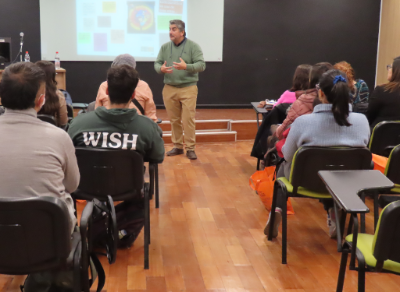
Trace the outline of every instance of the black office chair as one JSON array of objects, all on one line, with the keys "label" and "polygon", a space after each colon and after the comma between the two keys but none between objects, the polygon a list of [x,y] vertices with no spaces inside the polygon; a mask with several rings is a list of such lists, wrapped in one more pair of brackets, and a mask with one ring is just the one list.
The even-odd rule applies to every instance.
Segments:
[{"label": "black office chair", "polygon": [[[90,241],[87,236],[93,204],[89,201],[82,214],[80,232],[74,232],[71,236],[70,215],[65,203],[59,199],[51,197],[37,197],[24,199],[4,198],[0,199],[0,274],[15,275],[23,275],[41,272],[74,269],[74,292],[84,291],[88,292],[93,279],[90,280],[88,274],[90,255]],[[99,283],[100,291],[104,283],[104,278]]]},{"label": "black office chair", "polygon": [[149,188],[148,183],[144,183],[144,164],[142,156],[138,153],[134,151],[87,148],[77,147],[76,152],[81,178],[78,188],[72,195],[74,199],[91,200],[95,198],[101,201],[107,201],[109,196],[115,201],[140,200],[144,199],[145,212],[144,238],[145,256],[144,263],[145,269],[149,269],[149,255],[150,233]]},{"label": "black office chair", "polygon": [[51,124],[57,126],[57,124],[54,116],[42,114],[38,114],[37,117],[39,119],[43,121]]},{"label": "black office chair", "polygon": [[[343,249],[338,280],[336,291],[340,292],[343,291],[348,255],[351,252],[350,270],[358,270],[358,291],[365,291],[365,272],[376,272],[393,273],[399,275],[400,273],[400,200],[386,206],[381,213],[375,234],[371,235],[362,233],[358,234],[358,219],[357,214],[352,214],[349,228],[353,229],[353,234],[348,235],[344,244]],[[356,268],[355,263],[356,257],[358,262],[358,268]]]},{"label": "black office chair", "polygon": [[[274,226],[276,202],[277,202],[277,194],[278,188],[281,188],[283,194],[286,202],[289,197],[299,197],[317,199],[331,199],[331,196],[326,189],[325,185],[318,175],[318,171],[323,170],[355,170],[370,169],[372,157],[370,151],[366,148],[360,148],[334,147],[330,148],[326,147],[303,147],[298,150],[293,158],[290,179],[289,181],[284,177],[277,178],[274,187],[274,192],[271,210],[270,226]],[[286,204],[283,204],[282,215],[282,264],[287,264],[287,209]],[[271,241],[273,236],[273,228],[269,228],[268,240]]]},{"label": "black office chair", "polygon": [[385,121],[377,124],[374,128],[370,139],[369,148],[372,153],[383,156],[388,157],[395,146],[400,144],[400,121]]}]

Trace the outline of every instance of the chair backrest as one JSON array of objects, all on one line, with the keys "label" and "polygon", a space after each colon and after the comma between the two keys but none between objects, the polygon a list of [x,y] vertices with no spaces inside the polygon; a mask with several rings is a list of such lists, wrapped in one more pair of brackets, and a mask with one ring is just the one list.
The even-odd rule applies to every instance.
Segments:
[{"label": "chair backrest", "polygon": [[388,157],[390,153],[395,146],[400,144],[400,121],[384,121],[386,122],[381,122],[376,125],[373,130],[370,141],[369,148],[372,153],[383,156]]},{"label": "chair backrest", "polygon": [[373,254],[377,261],[381,261],[390,260],[400,263],[400,201],[396,201],[386,206],[382,211],[378,222],[376,231],[374,236],[373,247]]},{"label": "chair backrest", "polygon": [[385,171],[385,175],[394,183],[396,184],[400,184],[400,145],[396,145],[390,154],[386,167]]},{"label": "chair backrest", "polygon": [[66,204],[59,199],[51,197],[37,197],[33,198],[16,199],[14,198],[0,198],[0,274],[20,275],[49,270],[55,267],[65,264],[71,249],[71,229],[68,210]]},{"label": "chair backrest", "polygon": [[38,113],[37,118],[45,122],[47,122],[51,124],[56,126],[56,121],[54,117],[50,115],[40,114],[39,115]]},{"label": "chair backrest", "polygon": [[73,107],[69,104],[66,105],[67,109],[67,117],[69,118],[73,118]]},{"label": "chair backrest", "polygon": [[76,154],[81,177],[78,189],[78,193],[81,198],[88,199],[96,198],[100,200],[107,200],[107,195],[110,195],[115,201],[128,199],[126,197],[132,197],[132,194],[139,195],[144,185],[144,166],[143,157],[135,151],[129,150],[119,150],[77,147]]},{"label": "chair backrest", "polygon": [[372,153],[366,148],[334,147],[301,147],[296,153],[293,159],[292,164],[291,176],[290,180],[294,188],[294,192],[300,186],[315,192],[319,192],[323,193],[327,192],[326,187],[318,175],[318,171],[323,170],[362,170],[371,168]]}]

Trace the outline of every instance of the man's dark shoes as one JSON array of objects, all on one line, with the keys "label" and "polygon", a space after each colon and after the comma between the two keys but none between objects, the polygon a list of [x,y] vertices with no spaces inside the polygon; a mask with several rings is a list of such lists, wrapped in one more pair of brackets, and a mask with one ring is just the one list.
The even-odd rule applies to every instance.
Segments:
[{"label": "man's dark shoes", "polygon": [[167,152],[167,156],[175,156],[177,155],[184,154],[184,150],[183,149],[173,148],[173,149]]},{"label": "man's dark shoes", "polygon": [[194,150],[189,150],[186,152],[186,156],[191,160],[196,160],[197,158],[196,154]]}]

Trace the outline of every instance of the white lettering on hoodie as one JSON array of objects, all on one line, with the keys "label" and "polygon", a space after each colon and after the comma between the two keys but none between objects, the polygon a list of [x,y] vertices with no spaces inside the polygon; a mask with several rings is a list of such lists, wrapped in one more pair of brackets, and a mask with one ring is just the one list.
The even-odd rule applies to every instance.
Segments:
[{"label": "white lettering on hoodie", "polygon": [[[83,132],[83,139],[86,146],[90,146],[95,147],[98,145],[103,148],[124,149],[136,150],[137,142],[138,135],[134,134],[123,133],[123,134],[116,132],[112,133],[106,132]],[[100,146],[99,142],[102,135],[102,141]],[[129,149],[128,146],[132,146]]]}]

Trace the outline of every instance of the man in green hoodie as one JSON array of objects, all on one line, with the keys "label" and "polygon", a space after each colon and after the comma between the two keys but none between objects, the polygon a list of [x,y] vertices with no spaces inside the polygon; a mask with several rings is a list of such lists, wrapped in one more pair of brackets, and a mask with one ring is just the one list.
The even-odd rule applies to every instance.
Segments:
[{"label": "man in green hoodie", "polygon": [[171,20],[169,31],[171,42],[162,45],[154,66],[157,73],[164,74],[164,82],[163,97],[165,106],[171,123],[172,135],[172,141],[175,147],[166,154],[170,157],[184,153],[183,146],[183,127],[184,129],[184,139],[186,146],[187,153],[186,154],[189,159],[197,159],[195,152],[195,117],[196,103],[198,91],[197,87],[198,73],[205,70],[205,64],[202,51],[199,45],[192,41],[186,38],[185,27],[185,23],[180,20]]},{"label": "man in green hoodie", "polygon": [[136,109],[130,109],[129,106],[134,96],[134,92],[139,80],[138,72],[130,66],[126,65],[112,66],[108,71],[107,76],[108,87],[106,92],[110,99],[110,104],[109,109],[102,107],[98,107],[95,111],[79,115],[72,122],[69,128],[68,132],[75,146],[134,150],[138,152],[143,156],[145,161],[160,163],[164,160],[164,143],[161,137],[162,132],[158,125],[146,116],[138,115]]}]

